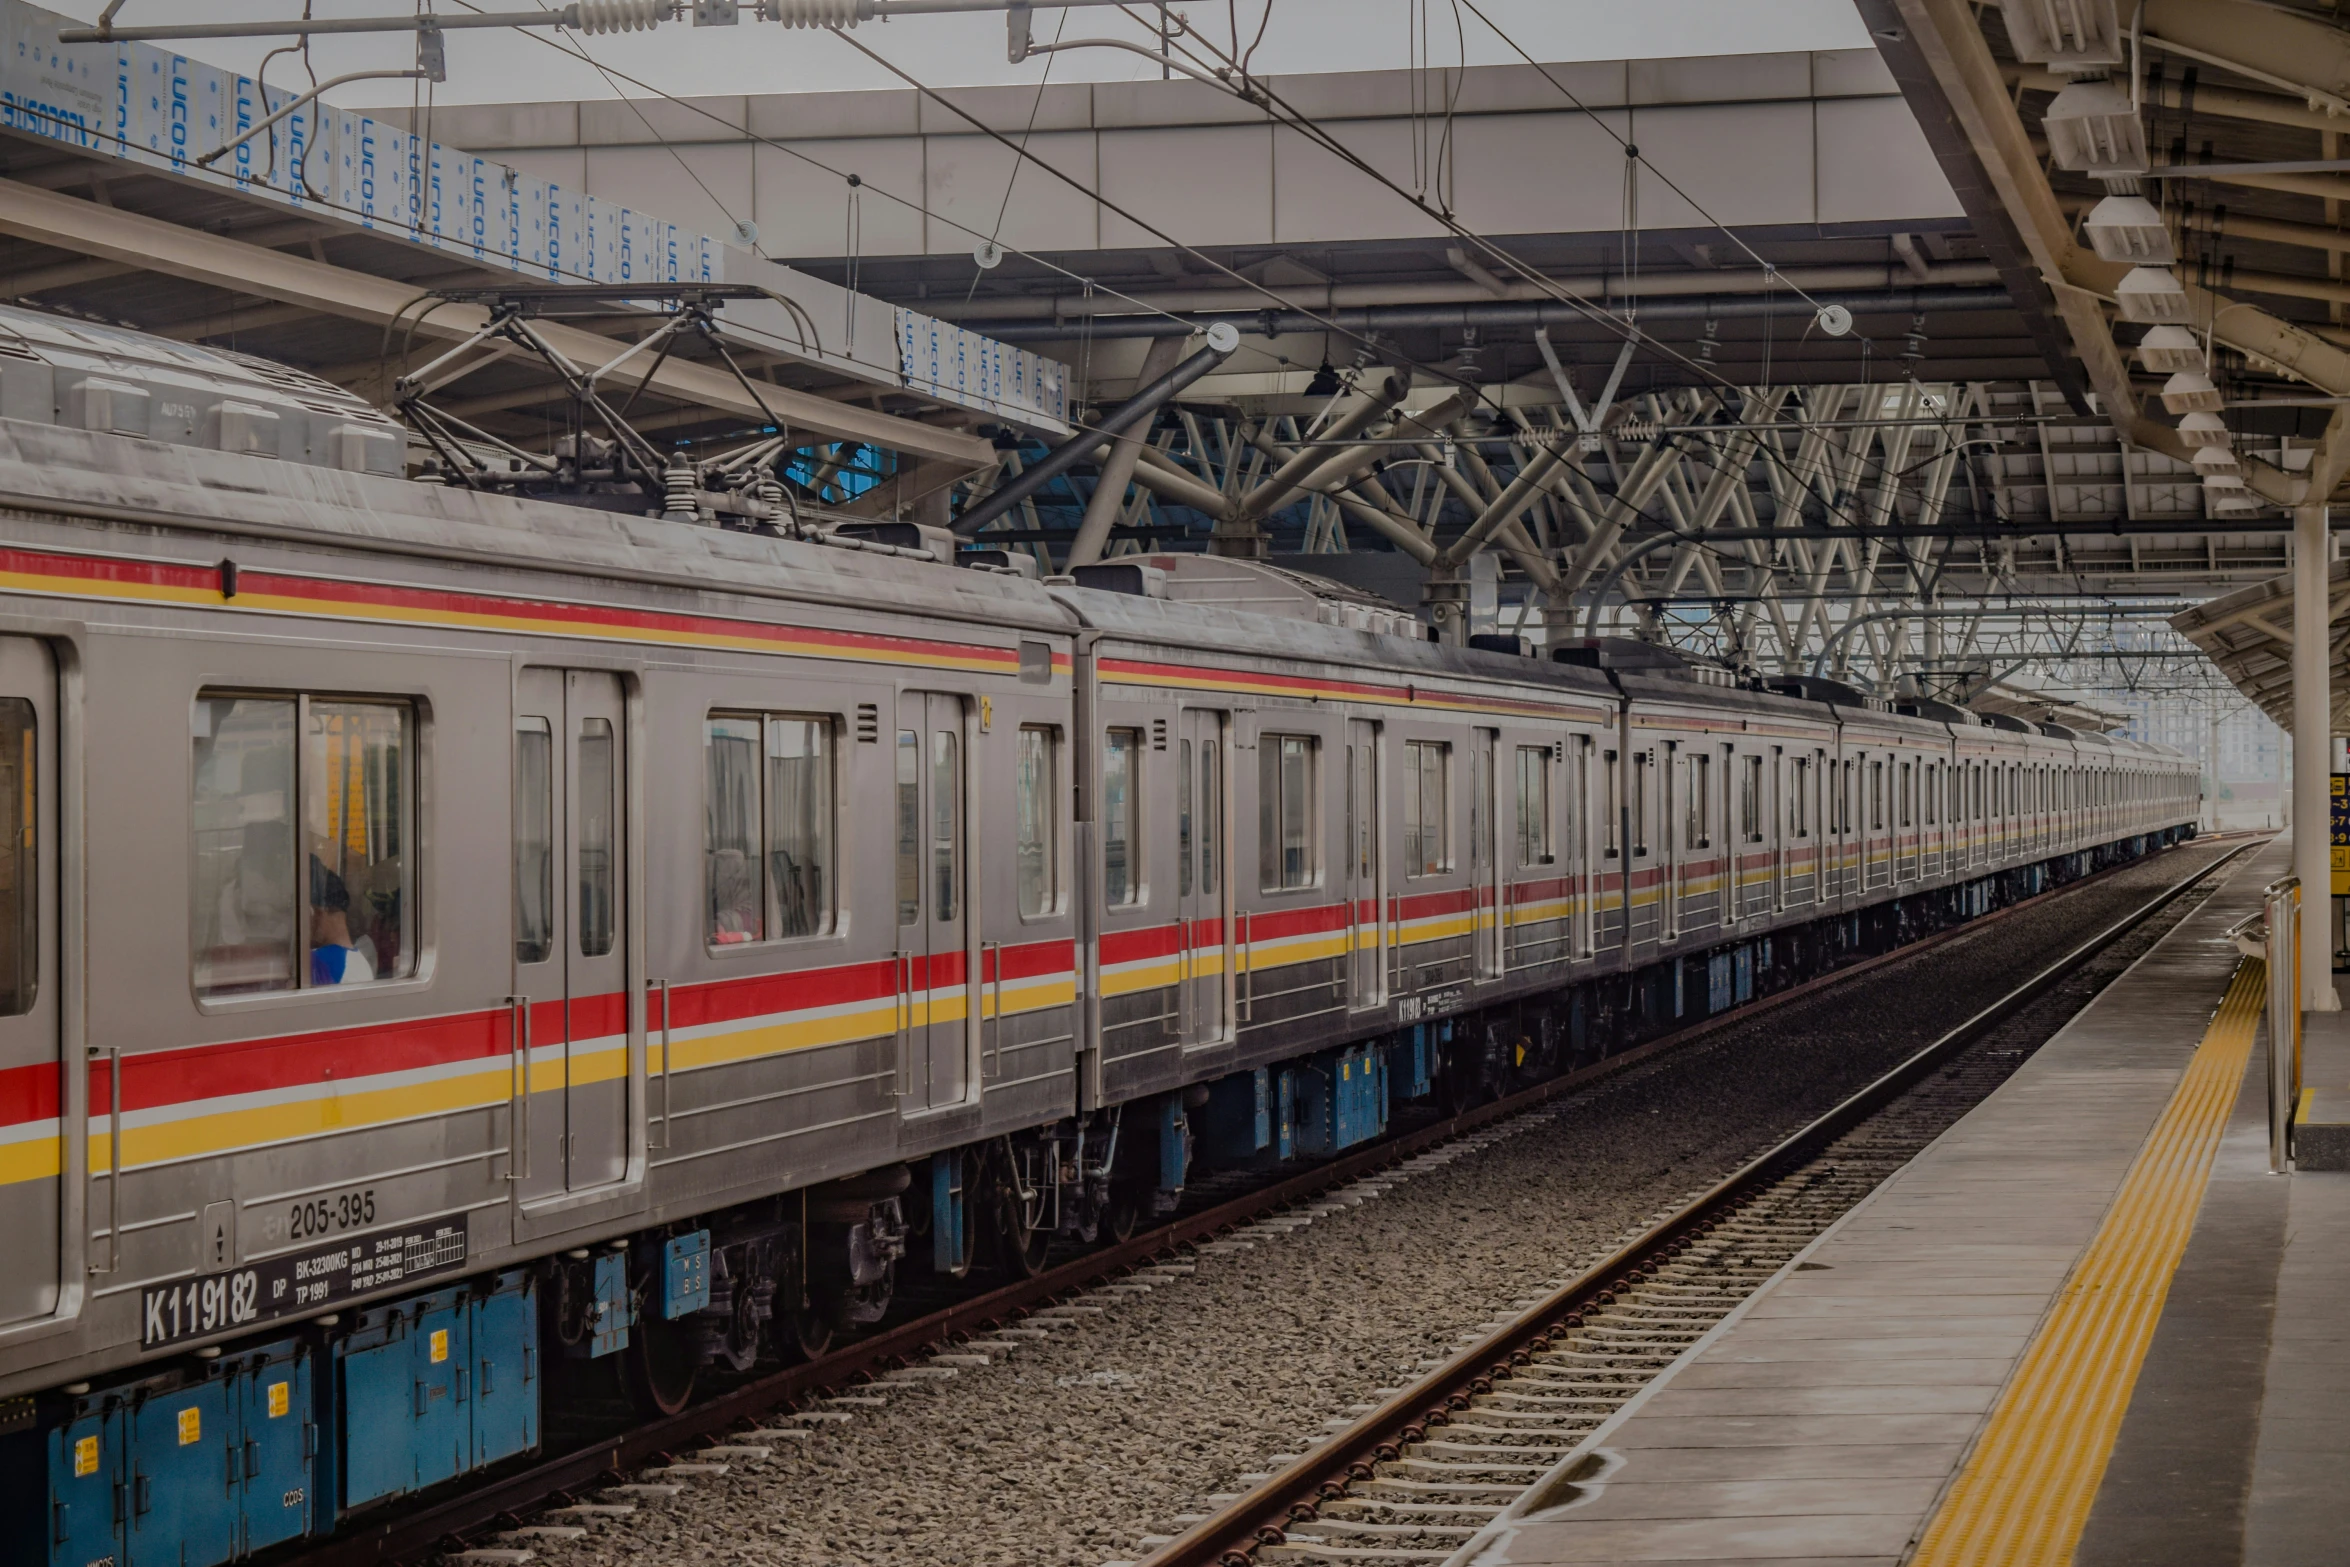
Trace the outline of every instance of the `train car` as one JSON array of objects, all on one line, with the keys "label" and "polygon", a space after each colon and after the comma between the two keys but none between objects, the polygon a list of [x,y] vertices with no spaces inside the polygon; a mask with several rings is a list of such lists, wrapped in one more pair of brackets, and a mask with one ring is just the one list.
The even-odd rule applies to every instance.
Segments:
[{"label": "train car", "polygon": [[0,1226],[12,1265],[0,1282],[0,1527],[19,1561],[226,1562],[538,1448],[549,1404],[622,1381],[648,1409],[678,1408],[702,1370],[810,1353],[884,1315],[900,1273],[1040,1268],[1052,1243],[1120,1233],[1177,1200],[1196,1169],[1312,1157],[1377,1136],[1398,1100],[1476,1103],[1934,927],[2193,832],[2195,770],[2171,754],[1791,680],[1769,690],[1646,644],[1435,646],[1408,614],[1255,562],[1140,556],[1044,583],[908,525],[783,536],[481,494],[405,477],[401,432],[345,393],[275,366],[25,311],[0,311],[0,820]]}]

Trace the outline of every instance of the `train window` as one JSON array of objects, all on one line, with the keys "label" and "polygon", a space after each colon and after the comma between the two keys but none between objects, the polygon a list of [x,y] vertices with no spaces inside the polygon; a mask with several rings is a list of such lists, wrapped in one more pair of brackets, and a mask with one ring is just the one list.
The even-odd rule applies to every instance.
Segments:
[{"label": "train window", "polygon": [[1101,827],[1104,873],[1104,902],[1109,907],[1131,906],[1140,900],[1140,868],[1138,860],[1136,793],[1138,759],[1142,746],[1141,730],[1115,727],[1106,732],[1101,795]]},{"label": "train window", "polygon": [[1053,806],[1059,797],[1057,778],[1058,732],[1048,727],[1024,726],[1019,730],[1016,769],[1016,852],[1019,911],[1025,919],[1056,912],[1059,904],[1059,868]]},{"label": "train window", "polygon": [[1898,798],[1899,826],[1906,828],[1914,825],[1915,811],[1915,790],[1914,763],[1904,761],[1899,764],[1898,785]]},{"label": "train window", "polygon": [[1759,843],[1764,839],[1762,802],[1764,759],[1758,755],[1744,759],[1741,771],[1740,810],[1741,831],[1747,843]]},{"label": "train window", "polygon": [[361,983],[403,975],[413,968],[412,764],[414,710],[405,702],[204,694],[193,706],[194,984],[204,997]]},{"label": "train window", "polygon": [[[707,938],[715,946],[825,934],[834,924],[832,869],[836,834],[833,724],[829,718],[794,715],[714,714],[706,723],[705,873],[709,915]],[[583,955],[601,955],[585,945],[594,934],[609,942],[611,901],[601,888],[591,897],[588,849],[598,800],[609,819],[613,757],[608,726],[600,737],[587,731],[603,720],[587,720],[581,739],[579,788],[582,796],[581,934]],[[918,886],[907,882],[903,786],[919,781],[901,776],[899,892],[902,924],[909,901],[918,903]],[[900,737],[900,770],[903,774],[910,731]]]},{"label": "train window", "polygon": [[1707,826],[1710,819],[1710,756],[1695,753],[1688,760],[1688,785],[1686,791],[1684,846],[1690,849],[1711,846]]},{"label": "train window", "polygon": [[612,951],[615,935],[615,912],[617,885],[615,736],[608,718],[583,718],[577,742],[579,812],[577,837],[579,862],[578,945],[582,957],[606,956]]},{"label": "train window", "polygon": [[1884,763],[1873,760],[1869,765],[1868,786],[1869,828],[1873,831],[1882,831],[1886,825]]},{"label": "train window", "polygon": [[1604,753],[1605,794],[1604,852],[1607,857],[1617,857],[1621,854],[1623,829],[1621,760],[1617,751],[1609,750]]},{"label": "train window", "polygon": [[921,910],[921,771],[919,730],[899,730],[894,769],[896,830],[895,879],[899,927],[919,925]]},{"label": "train window", "polygon": [[1554,754],[1550,747],[1519,746],[1516,751],[1516,863],[1520,866],[1548,865],[1554,863]]},{"label": "train window", "polygon": [[1176,816],[1178,897],[1188,898],[1193,895],[1194,878],[1193,847],[1195,839],[1194,813],[1193,742],[1188,737],[1177,742]]},{"label": "train window", "polygon": [[1266,892],[1311,887],[1317,878],[1315,815],[1317,792],[1318,741],[1312,736],[1265,734],[1259,741],[1260,864],[1261,886]]},{"label": "train window", "polygon": [[934,730],[932,737],[932,804],[931,855],[935,920],[950,923],[959,917],[959,875],[960,805],[959,738],[948,730]]},{"label": "train window", "polygon": [[1793,762],[1794,784],[1789,802],[1790,830],[1794,838],[1808,837],[1807,805],[1812,781],[1811,760],[1806,758],[1798,758]]},{"label": "train window", "polygon": [[515,900],[514,913],[516,962],[524,963],[544,962],[552,953],[554,922],[554,847],[553,754],[550,722],[544,717],[522,717],[517,719],[515,739],[514,863]]},{"label": "train window", "polygon": [[767,906],[771,916],[769,935],[779,938],[815,935],[832,929],[834,890],[833,859],[836,827],[833,726],[830,719],[770,716],[766,724]]},{"label": "train window", "polygon": [[30,1012],[35,998],[38,970],[37,823],[35,790],[37,777],[36,721],[32,703],[20,698],[0,699],[0,1015],[15,1016]]},{"label": "train window", "polygon": [[1632,786],[1630,792],[1630,816],[1631,851],[1636,857],[1649,854],[1647,830],[1650,777],[1655,770],[1653,753],[1648,751],[1633,753]]},{"label": "train window", "polygon": [[411,754],[411,710],[406,703],[305,700],[306,753],[301,765],[310,884],[308,985],[347,984],[400,975],[412,967],[413,945],[406,937],[411,907],[407,773]]},{"label": "train window", "polygon": [[298,704],[289,698],[199,697],[193,713],[195,760],[193,785],[195,984],[200,996],[294,989],[300,983],[296,960],[295,742]]},{"label": "train window", "polygon": [[1414,741],[1405,745],[1404,808],[1404,856],[1407,877],[1421,877],[1444,873],[1451,868],[1449,793],[1450,746],[1446,743]]}]

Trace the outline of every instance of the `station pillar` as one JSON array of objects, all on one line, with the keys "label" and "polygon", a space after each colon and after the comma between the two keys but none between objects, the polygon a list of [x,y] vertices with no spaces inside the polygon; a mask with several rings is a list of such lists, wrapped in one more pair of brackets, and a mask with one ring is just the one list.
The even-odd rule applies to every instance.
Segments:
[{"label": "station pillar", "polygon": [[2327,506],[2315,504],[2296,507],[2293,558],[2293,755],[2291,779],[2294,871],[2301,881],[2308,915],[2301,921],[2302,1008],[2313,1011],[2340,1011],[2340,1002],[2332,981],[2332,920],[2324,916],[2330,910],[2331,868],[2331,707],[2329,683],[2331,658],[2330,547]]}]

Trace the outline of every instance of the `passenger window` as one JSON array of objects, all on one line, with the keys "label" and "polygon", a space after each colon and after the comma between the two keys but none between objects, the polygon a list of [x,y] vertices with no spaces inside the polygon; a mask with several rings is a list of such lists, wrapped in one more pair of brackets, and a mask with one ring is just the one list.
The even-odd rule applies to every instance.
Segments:
[{"label": "passenger window", "polygon": [[1619,857],[1622,848],[1623,826],[1621,759],[1616,751],[1609,750],[1604,753],[1606,812],[1604,829],[1605,853],[1606,857]]},{"label": "passenger window", "polygon": [[1260,868],[1262,889],[1271,892],[1312,886],[1317,878],[1316,821],[1318,741],[1312,736],[1267,734],[1260,738]]},{"label": "passenger window", "polygon": [[1555,859],[1553,833],[1554,754],[1549,747],[1520,747],[1516,750],[1517,773],[1516,863],[1521,866],[1550,865]]},{"label": "passenger window", "polygon": [[554,827],[552,734],[548,719],[526,716],[517,720],[515,739],[514,915],[516,962],[539,963],[551,956],[554,925]]},{"label": "passenger window", "polygon": [[1794,780],[1790,802],[1790,831],[1795,838],[1802,838],[1808,835],[1806,808],[1811,781],[1811,763],[1809,759],[1799,758],[1794,761]]},{"label": "passenger window", "polygon": [[1762,805],[1764,759],[1759,756],[1744,758],[1740,802],[1741,831],[1747,843],[1759,843],[1764,839]]},{"label": "passenger window", "polygon": [[922,824],[920,798],[920,738],[917,730],[898,731],[895,766],[896,808],[896,884],[899,927],[918,925],[920,917]]},{"label": "passenger window", "polygon": [[1450,746],[1442,742],[1406,742],[1404,788],[1405,870],[1409,878],[1445,873],[1451,868],[1449,797],[1449,772]]},{"label": "passenger window", "polygon": [[1140,900],[1140,884],[1136,822],[1136,775],[1142,748],[1141,730],[1115,727],[1106,732],[1102,776],[1101,825],[1104,859],[1104,903],[1111,907],[1133,906]]},{"label": "passenger window", "polygon": [[1700,754],[1689,757],[1684,848],[1693,849],[1711,846],[1706,824],[1710,821],[1710,756]]},{"label": "passenger window", "polygon": [[1057,732],[1045,727],[1025,726],[1019,730],[1016,769],[1016,852],[1019,912],[1031,919],[1056,911],[1059,900],[1059,871],[1053,809],[1057,798]]},{"label": "passenger window", "polygon": [[1649,852],[1647,840],[1647,811],[1650,788],[1648,780],[1653,768],[1653,752],[1642,751],[1632,754],[1632,783],[1629,802],[1631,818],[1630,829],[1632,854],[1643,857]]},{"label": "passenger window", "polygon": [[410,906],[406,771],[410,754],[410,711],[406,704],[306,700],[308,743],[303,783],[313,802],[306,814],[310,883],[308,984],[318,985],[358,983],[405,973],[411,966],[407,924]]},{"label": "passenger window", "polygon": [[35,712],[30,702],[20,698],[0,699],[0,1015],[15,1016],[29,1012],[34,1004],[38,977],[37,740]]},{"label": "passenger window", "polygon": [[579,951],[583,957],[606,956],[612,951],[615,935],[615,909],[617,884],[615,810],[616,785],[614,732],[610,720],[598,717],[583,720],[578,742]]},{"label": "passenger window", "polygon": [[940,729],[932,735],[932,859],[935,920],[948,923],[959,917],[959,804],[961,796],[957,735]]},{"label": "passenger window", "polygon": [[1194,835],[1193,812],[1193,743],[1189,738],[1178,741],[1177,780],[1177,838],[1178,896],[1188,898],[1193,894],[1193,849]]},{"label": "passenger window", "polygon": [[193,977],[197,994],[208,997],[361,983],[404,975],[413,969],[413,708],[403,702],[203,694],[193,706]]},{"label": "passenger window", "polygon": [[791,938],[827,933],[834,927],[836,819],[833,726],[827,717],[771,716],[767,720],[766,818],[768,831],[767,864],[768,904],[773,938]]},{"label": "passenger window", "polygon": [[[834,928],[834,859],[837,830],[832,719],[817,715],[714,714],[705,725],[705,874],[709,916],[706,939],[715,947],[823,934]],[[614,791],[609,725],[604,726],[600,753],[591,749],[591,734],[582,732],[582,801],[595,789],[608,818]],[[583,953],[589,954],[589,834],[582,823]],[[610,940],[609,895],[605,893],[603,939]],[[901,903],[907,896],[901,851]]]}]

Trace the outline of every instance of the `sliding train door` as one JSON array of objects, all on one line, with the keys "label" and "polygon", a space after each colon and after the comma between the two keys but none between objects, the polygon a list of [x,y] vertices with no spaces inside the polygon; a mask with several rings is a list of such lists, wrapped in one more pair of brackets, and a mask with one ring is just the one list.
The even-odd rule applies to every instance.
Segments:
[{"label": "sliding train door", "polygon": [[[0,1075],[22,1088],[11,1097],[10,1145],[16,1167],[0,1187],[0,1232],[9,1236],[7,1269],[0,1270],[0,1324],[45,1317],[56,1311],[60,1295],[63,1157],[60,1017],[57,976],[56,674],[47,647],[29,639],[0,637]],[[108,1107],[94,1090],[90,1109],[94,1125]],[[92,1071],[92,1085],[114,1078]],[[112,1239],[92,1254],[113,1253]]]},{"label": "sliding train door", "polygon": [[1348,997],[1350,1006],[1359,1010],[1382,1005],[1386,1002],[1389,925],[1383,891],[1384,836],[1381,803],[1381,725],[1375,720],[1349,719],[1347,730],[1346,765],[1346,862],[1343,868],[1349,935]]},{"label": "sliding train door", "polygon": [[900,1048],[900,1109],[908,1114],[960,1104],[970,1096],[970,1001],[965,838],[968,820],[963,753],[965,709],[962,697],[944,693],[904,692],[899,695],[894,758],[897,932],[895,962]]},{"label": "sliding train door", "polygon": [[1222,711],[1189,708],[1181,713],[1177,742],[1177,883],[1180,1028],[1185,1046],[1199,1047],[1223,1043],[1231,1036],[1230,985],[1231,976],[1226,771],[1228,717]]},{"label": "sliding train door", "polygon": [[626,922],[625,698],[619,676],[607,672],[526,668],[518,678],[514,742],[515,959],[517,1007],[528,1064],[521,1076],[514,1177],[525,1202],[614,1183],[627,1173],[630,1063]]}]

